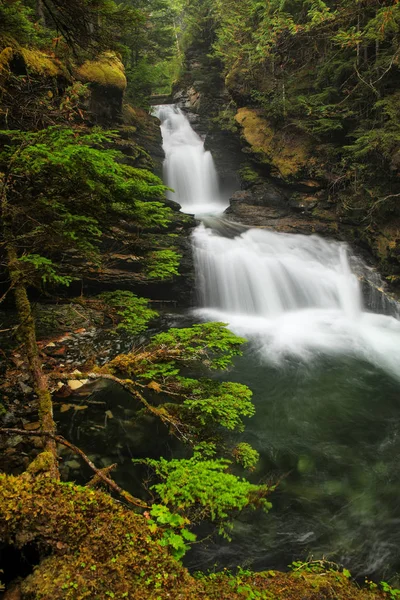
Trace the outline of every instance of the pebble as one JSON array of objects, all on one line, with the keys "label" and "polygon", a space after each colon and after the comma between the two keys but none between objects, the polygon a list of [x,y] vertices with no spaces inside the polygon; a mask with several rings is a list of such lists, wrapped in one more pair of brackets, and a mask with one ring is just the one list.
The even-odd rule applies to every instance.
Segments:
[{"label": "pebble", "polygon": [[81,388],[83,385],[84,384],[80,382],[82,381],[76,380],[68,380],[68,386],[73,390],[75,390]]}]

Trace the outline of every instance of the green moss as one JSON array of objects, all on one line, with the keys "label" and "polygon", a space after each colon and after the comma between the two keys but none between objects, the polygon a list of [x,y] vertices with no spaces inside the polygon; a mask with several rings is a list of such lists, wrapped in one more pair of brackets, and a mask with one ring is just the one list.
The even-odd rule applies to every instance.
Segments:
[{"label": "green moss", "polygon": [[251,108],[240,108],[237,113],[235,119],[242,129],[242,135],[250,150],[258,162],[270,165],[282,179],[292,179],[300,175],[305,168],[313,164],[311,154],[312,140],[306,135],[297,131],[293,128],[284,130],[275,130],[269,121],[265,118],[260,110]]},{"label": "green moss", "polygon": [[33,479],[30,473],[17,477],[0,474],[0,540],[20,548],[29,543],[36,543],[46,557],[22,583],[22,597],[31,600],[95,600],[133,598],[144,600],[240,600],[245,598],[272,600],[319,600],[324,597],[339,600],[382,600],[388,596],[377,590],[360,589],[349,580],[346,572],[341,573],[331,568],[315,570],[305,566],[290,573],[269,572],[256,574],[240,570],[234,575],[227,572],[194,577],[161,546],[161,531],[156,527],[149,528],[147,520],[115,501],[106,493],[68,483],[61,483],[42,478]]},{"label": "green moss", "polygon": [[96,60],[86,62],[78,68],[76,73],[78,78],[84,82],[96,84],[105,87],[113,87],[118,89],[122,92],[126,89],[127,83],[123,65],[119,58],[113,52],[105,52],[98,56]]},{"label": "green moss", "polygon": [[245,165],[245,166],[241,168],[239,173],[242,180],[249,187],[263,182],[263,179],[255,169],[249,165]]},{"label": "green moss", "polygon": [[5,72],[6,74],[9,70],[9,64],[14,56],[14,52],[12,47],[5,47],[0,53],[0,78]]},{"label": "green moss", "polygon": [[62,600],[119,598],[163,599],[174,597],[191,598],[196,596],[197,583],[193,581],[185,569],[171,557],[158,543],[161,534],[150,532],[146,519],[125,508],[104,493],[70,484],[63,484],[44,479],[32,480],[30,476],[13,477],[1,475],[0,480],[0,538],[21,547],[31,541],[36,541],[43,549],[51,552],[50,557],[45,559],[23,583],[22,590],[24,598]]},{"label": "green moss", "polygon": [[49,472],[52,468],[54,464],[54,457],[51,452],[46,451],[41,453],[33,460],[28,467],[27,472],[32,474],[43,473]]},{"label": "green moss", "polygon": [[21,53],[28,71],[38,75],[51,77],[55,77],[65,73],[61,66],[60,62],[56,59],[47,55],[39,50],[35,49],[22,48]]},{"label": "green moss", "polygon": [[132,133],[136,132],[139,120],[139,118],[135,108],[129,104],[125,103],[123,105],[122,115],[124,124],[132,128]]}]

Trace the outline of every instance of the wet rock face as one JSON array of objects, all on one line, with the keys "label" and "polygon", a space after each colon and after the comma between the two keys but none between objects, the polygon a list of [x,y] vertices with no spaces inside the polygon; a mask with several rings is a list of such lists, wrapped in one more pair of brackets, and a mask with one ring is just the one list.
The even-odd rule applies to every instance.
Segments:
[{"label": "wet rock face", "polygon": [[351,227],[343,225],[339,227],[335,213],[331,211],[318,211],[317,207],[323,202],[323,197],[311,196],[304,192],[300,192],[294,187],[283,187],[272,181],[265,181],[261,183],[256,184],[247,189],[234,193],[230,200],[230,207],[224,212],[231,219],[249,226],[260,227],[288,233],[298,233],[309,235],[314,233],[335,238],[346,239],[347,230]]}]

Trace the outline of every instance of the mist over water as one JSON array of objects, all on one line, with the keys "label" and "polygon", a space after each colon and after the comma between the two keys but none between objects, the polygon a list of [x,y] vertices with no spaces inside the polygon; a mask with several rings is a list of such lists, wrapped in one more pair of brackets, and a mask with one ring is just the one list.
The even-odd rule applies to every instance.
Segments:
[{"label": "mist over water", "polygon": [[163,147],[166,157],[164,163],[164,181],[166,185],[174,190],[174,192],[168,192],[168,198],[180,204],[183,212],[194,214],[218,213],[223,211],[227,205],[222,199],[220,193],[217,174],[211,153],[204,150],[204,142],[191,126],[189,121],[181,110],[173,105],[155,106],[155,115],[160,119],[163,139]]}]

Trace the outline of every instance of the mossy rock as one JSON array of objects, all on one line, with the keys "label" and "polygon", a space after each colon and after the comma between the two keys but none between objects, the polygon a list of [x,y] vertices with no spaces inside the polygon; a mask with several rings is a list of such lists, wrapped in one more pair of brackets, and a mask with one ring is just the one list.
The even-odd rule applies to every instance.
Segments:
[{"label": "mossy rock", "polygon": [[35,479],[26,474],[19,477],[0,475],[0,539],[21,548],[30,543],[38,544],[50,556],[44,558],[22,585],[22,598],[28,600],[65,600],[119,598],[131,598],[155,600],[195,598],[200,585],[190,577],[187,571],[158,544],[159,534],[150,532],[146,519],[116,502],[107,494],[87,488],[53,481],[45,478]]},{"label": "mossy rock", "polygon": [[249,148],[249,151],[259,163],[269,165],[274,174],[285,180],[292,181],[303,174],[315,162],[312,156],[312,141],[308,136],[297,131],[294,127],[278,130],[264,117],[261,110],[245,107],[238,110],[235,119],[242,129],[242,136]]},{"label": "mossy rock", "polygon": [[349,580],[347,571],[341,572],[332,564],[320,562],[320,569],[317,563],[306,563],[296,571],[284,573],[276,571],[269,571],[261,573],[255,573],[239,571],[237,575],[226,573],[219,573],[202,578],[206,591],[208,600],[227,600],[252,598],[260,600],[375,600],[387,598],[386,594],[381,591],[362,589]]},{"label": "mossy rock", "polygon": [[21,48],[20,53],[24,61],[26,68],[29,73],[46,77],[56,77],[62,75],[67,75],[60,61],[55,58],[36,49]]},{"label": "mossy rock", "polygon": [[84,63],[77,69],[76,74],[77,78],[85,83],[89,83],[104,87],[108,87],[115,88],[122,92],[126,89],[127,83],[123,64],[114,52],[104,52],[98,56],[96,60],[89,60]]},{"label": "mossy rock", "polygon": [[12,47],[5,47],[0,53],[0,76],[4,71],[8,72],[9,68],[9,65],[12,60],[14,55],[14,51]]}]

